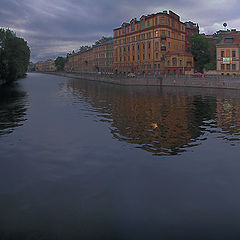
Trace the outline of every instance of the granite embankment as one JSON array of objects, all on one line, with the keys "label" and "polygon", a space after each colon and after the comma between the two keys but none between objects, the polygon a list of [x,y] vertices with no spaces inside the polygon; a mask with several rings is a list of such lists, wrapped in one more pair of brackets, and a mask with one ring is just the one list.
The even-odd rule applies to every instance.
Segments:
[{"label": "granite embankment", "polygon": [[181,75],[153,76],[148,75],[144,76],[143,75],[134,77],[119,76],[113,75],[102,75],[87,73],[78,73],[56,72],[48,72],[48,74],[58,75],[73,78],[85,79],[86,80],[102,82],[114,84],[125,85],[129,85],[152,86],[168,86],[191,87],[213,88],[236,89],[240,89],[240,76],[226,76],[218,75],[212,76],[207,75],[198,77],[189,75]]}]

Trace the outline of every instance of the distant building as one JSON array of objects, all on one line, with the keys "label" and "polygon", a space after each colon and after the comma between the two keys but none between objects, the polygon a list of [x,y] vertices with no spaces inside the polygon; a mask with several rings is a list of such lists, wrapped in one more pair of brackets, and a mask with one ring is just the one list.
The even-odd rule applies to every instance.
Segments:
[{"label": "distant building", "polygon": [[113,40],[112,38],[104,41],[101,41],[95,45],[93,45],[94,61],[94,66],[97,72],[108,73],[113,73]]},{"label": "distant building", "polygon": [[199,34],[199,28],[198,24],[194,23],[190,21],[186,22],[185,21],[186,31],[186,50],[189,51],[190,51],[191,47],[191,40],[190,42],[191,36],[193,36],[195,34]]},{"label": "distant building", "polygon": [[51,72],[56,71],[56,68],[54,60],[48,60],[46,61],[42,61],[35,64],[35,71],[44,72]]},{"label": "distant building", "polygon": [[193,70],[194,63],[191,54],[186,52],[186,24],[180,21],[180,17],[172,11],[164,11],[159,13],[143,16],[138,20],[135,18],[128,23],[124,22],[119,28],[114,29],[114,73],[147,73],[152,74],[156,73],[167,74],[183,74],[190,69]]},{"label": "distant building", "polygon": [[90,49],[78,52],[79,53],[74,53],[70,55],[68,55],[66,64],[65,65],[65,71],[76,72],[95,72],[94,65],[94,59],[93,50],[91,47]]},{"label": "distant building", "polygon": [[65,69],[66,71],[75,72],[87,72],[94,73],[92,72],[112,73],[113,71],[113,41],[112,39],[108,39],[105,41],[100,41],[95,45],[94,45],[89,49],[68,55],[66,64],[65,65]]},{"label": "distant building", "polygon": [[226,75],[233,75],[240,74],[240,55],[239,57],[240,49],[240,33],[236,31],[232,31],[234,33],[225,35],[225,36],[216,46],[216,52],[217,70],[219,74]]}]

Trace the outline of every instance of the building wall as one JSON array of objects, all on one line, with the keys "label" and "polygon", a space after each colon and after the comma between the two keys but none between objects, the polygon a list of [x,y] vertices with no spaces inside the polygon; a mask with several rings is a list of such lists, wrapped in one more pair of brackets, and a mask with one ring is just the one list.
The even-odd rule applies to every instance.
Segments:
[{"label": "building wall", "polygon": [[[217,71],[221,74],[223,75],[228,74],[226,75],[240,74],[240,35],[235,35],[237,36],[229,36],[221,41],[220,43],[216,45]],[[229,43],[226,39],[233,41]]]},{"label": "building wall", "polygon": [[54,60],[47,60],[49,61],[39,62],[35,64],[35,69],[36,71],[45,72],[49,72],[56,71],[56,68]]},{"label": "building wall", "polygon": [[185,24],[181,22],[179,16],[170,11],[168,14],[165,10],[164,12],[147,16],[142,16],[139,21],[132,19],[130,23],[123,23],[121,28],[114,29],[114,71],[117,73],[127,73],[131,72],[138,73],[157,73],[155,72],[165,73],[165,56],[167,52],[185,52]]},{"label": "building wall", "polygon": [[72,55],[68,56],[68,60],[65,65],[65,70],[67,71],[80,72],[95,72],[112,73],[113,71],[113,43],[108,43],[110,44],[106,44],[96,45],[92,48],[86,51],[77,53]]}]

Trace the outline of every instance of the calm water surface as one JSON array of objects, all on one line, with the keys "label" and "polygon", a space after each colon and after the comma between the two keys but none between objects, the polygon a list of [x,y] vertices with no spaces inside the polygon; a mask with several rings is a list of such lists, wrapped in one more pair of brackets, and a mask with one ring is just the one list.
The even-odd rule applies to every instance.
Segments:
[{"label": "calm water surface", "polygon": [[240,239],[240,91],[182,88],[138,87],[126,87],[38,74],[29,74],[28,77],[11,86],[0,89],[0,239],[142,239],[159,239],[163,240],[182,239]]}]

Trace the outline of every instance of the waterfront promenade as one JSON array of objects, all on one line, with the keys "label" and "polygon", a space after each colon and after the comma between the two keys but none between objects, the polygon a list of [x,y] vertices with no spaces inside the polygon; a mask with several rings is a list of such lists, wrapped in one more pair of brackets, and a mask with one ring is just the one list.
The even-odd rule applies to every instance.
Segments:
[{"label": "waterfront promenade", "polygon": [[240,76],[233,76],[211,75],[206,75],[198,77],[189,75],[155,75],[157,76],[151,75],[142,75],[133,77],[129,77],[122,75],[107,75],[101,74],[101,75],[94,73],[81,73],[73,72],[75,73],[63,72],[48,72],[46,73],[51,74],[58,75],[73,78],[77,78],[86,80],[102,82],[121,85],[142,86],[167,86],[190,87],[212,88],[231,89],[240,89]]}]

